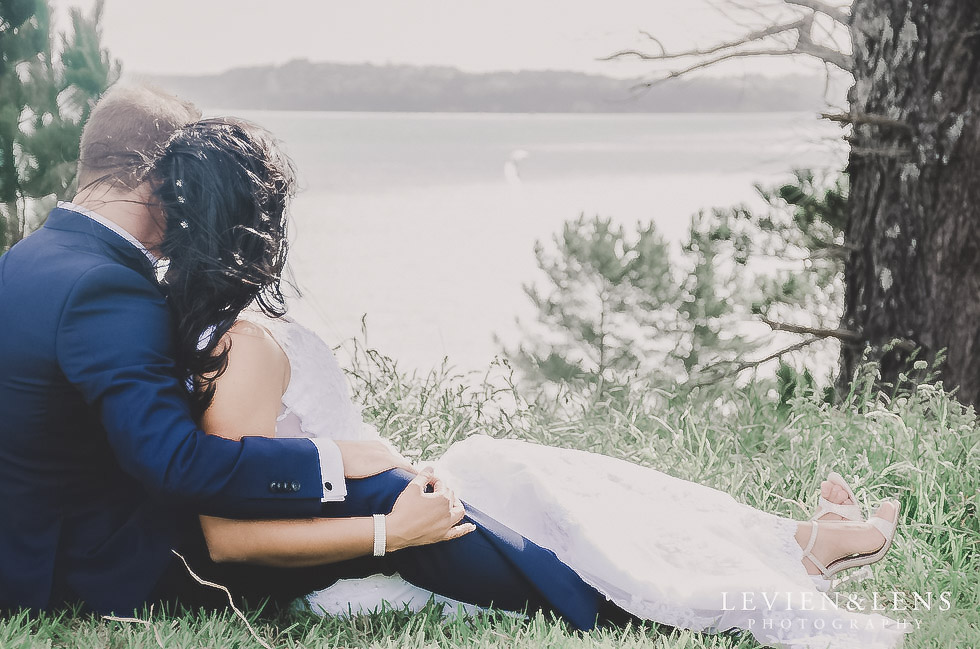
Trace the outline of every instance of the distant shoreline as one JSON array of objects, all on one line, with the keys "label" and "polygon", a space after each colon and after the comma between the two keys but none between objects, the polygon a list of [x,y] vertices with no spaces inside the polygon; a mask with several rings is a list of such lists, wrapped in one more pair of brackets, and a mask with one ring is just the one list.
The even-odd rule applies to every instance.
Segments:
[{"label": "distant shoreline", "polygon": [[299,60],[280,65],[238,68],[213,75],[130,75],[130,79],[149,82],[203,105],[235,106],[240,110],[259,110],[384,113],[585,114],[648,114],[817,112],[832,104],[843,105],[845,89],[833,86],[828,90],[825,78],[817,76],[765,77],[757,74],[741,77],[696,77],[673,80],[636,93],[633,89],[639,81],[567,71],[534,71],[470,73],[447,67],[322,63]]},{"label": "distant shoreline", "polygon": [[269,114],[293,114],[300,113],[312,116],[364,117],[401,116],[408,118],[433,117],[446,118],[489,117],[531,117],[554,118],[558,117],[595,118],[615,117],[629,119],[642,119],[654,117],[672,118],[687,117],[695,119],[702,117],[738,116],[759,115],[798,115],[819,118],[820,110],[777,110],[731,111],[645,112],[514,112],[446,111],[356,110],[284,109],[270,109],[236,106],[215,107],[205,106],[200,109],[207,115],[212,116],[227,115],[242,111]]}]

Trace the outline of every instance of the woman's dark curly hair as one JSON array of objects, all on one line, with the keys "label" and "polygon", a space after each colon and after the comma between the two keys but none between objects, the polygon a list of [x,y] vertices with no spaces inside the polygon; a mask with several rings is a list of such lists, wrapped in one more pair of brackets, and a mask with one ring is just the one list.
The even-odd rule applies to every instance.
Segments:
[{"label": "woman's dark curly hair", "polygon": [[162,208],[167,228],[159,251],[170,263],[163,282],[177,325],[178,342],[177,359],[179,366],[193,382],[192,409],[196,417],[202,415],[213,399],[216,380],[227,367],[230,345],[221,342],[244,308],[255,302],[270,317],[280,317],[286,312],[281,280],[287,256],[286,207],[295,187],[292,163],[280,150],[275,139],[265,130],[241,119],[206,119],[187,125],[175,133],[152,163],[150,175],[154,183],[155,202]]}]

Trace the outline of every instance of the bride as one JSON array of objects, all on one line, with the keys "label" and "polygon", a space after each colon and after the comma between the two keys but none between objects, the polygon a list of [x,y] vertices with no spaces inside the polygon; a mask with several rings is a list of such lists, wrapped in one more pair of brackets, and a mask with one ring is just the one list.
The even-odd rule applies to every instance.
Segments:
[{"label": "bride", "polygon": [[[793,647],[892,647],[902,643],[902,625],[882,616],[839,609],[825,593],[836,572],[882,559],[892,542],[900,513],[897,501],[887,501],[865,521],[850,490],[836,473],[822,483],[821,507],[810,521],[791,520],[743,505],[723,492],[607,456],[476,435],[453,445],[434,468],[465,502],[554,553],[579,576],[627,614],[694,631],[748,630],[762,643]],[[327,437],[339,442],[381,440],[376,430],[363,423],[344,376],[328,346],[308,329],[284,317],[280,280],[286,254],[284,208],[293,188],[290,167],[267,134],[248,122],[208,119],[180,130],[153,164],[157,198],[168,222],[162,249],[170,264],[163,281],[178,325],[178,359],[186,375],[200,424],[208,433],[236,438],[243,435]],[[336,527],[326,535],[321,521],[238,521],[200,516],[201,529],[212,559],[280,566],[317,565],[371,554],[373,537],[370,525]],[[307,596],[312,609],[327,615],[374,609],[384,601],[416,608],[434,596],[394,575],[345,580]],[[407,518],[397,504],[388,518],[388,551],[397,551]],[[193,234],[206,227],[211,248],[196,246]],[[445,539],[470,532],[471,524],[451,528]]]}]

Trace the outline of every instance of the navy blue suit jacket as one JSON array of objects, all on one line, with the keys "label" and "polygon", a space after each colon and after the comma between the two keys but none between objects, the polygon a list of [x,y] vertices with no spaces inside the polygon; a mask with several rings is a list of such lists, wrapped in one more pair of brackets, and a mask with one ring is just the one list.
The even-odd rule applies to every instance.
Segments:
[{"label": "navy blue suit jacket", "polygon": [[[40,610],[76,600],[99,612],[128,612],[144,602],[171,559],[190,511],[243,518],[310,516],[320,513],[322,490],[318,453],[310,440],[251,438],[236,442],[204,434],[191,419],[184,389],[173,364],[173,322],[147,257],[112,231],[76,212],[55,208],[44,226],[0,257],[0,608],[28,607]],[[275,488],[280,481],[292,485],[294,492]]]}]

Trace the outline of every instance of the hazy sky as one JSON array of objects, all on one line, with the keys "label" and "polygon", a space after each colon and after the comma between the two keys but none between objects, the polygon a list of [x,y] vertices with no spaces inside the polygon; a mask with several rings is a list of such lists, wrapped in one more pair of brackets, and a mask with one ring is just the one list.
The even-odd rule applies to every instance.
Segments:
[{"label": "hazy sky", "polygon": [[[599,62],[594,59],[620,49],[649,43],[638,32],[647,29],[671,48],[708,43],[737,32],[737,28],[713,6],[721,0],[511,0],[166,0],[105,0],[104,42],[130,73],[207,73],[239,66],[286,62],[299,57],[319,61],[428,64],[450,65],[472,71],[504,69],[569,69],[621,76],[636,76],[650,71],[648,63]],[[821,68],[803,61],[770,60],[737,61],[715,74],[780,73]],[[53,5],[63,12],[68,5],[90,10],[96,0],[53,0]],[[772,8],[772,0],[757,0],[755,6]]]}]

